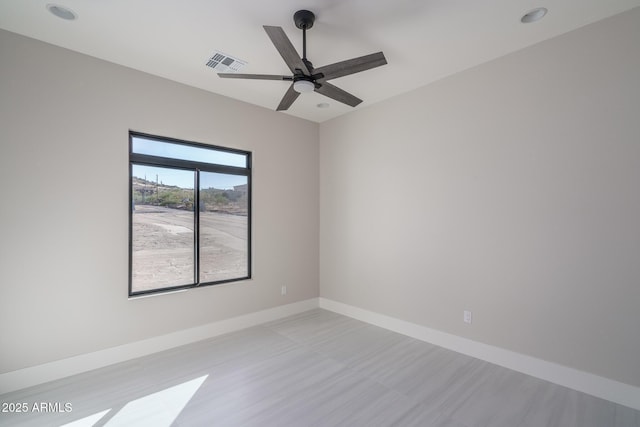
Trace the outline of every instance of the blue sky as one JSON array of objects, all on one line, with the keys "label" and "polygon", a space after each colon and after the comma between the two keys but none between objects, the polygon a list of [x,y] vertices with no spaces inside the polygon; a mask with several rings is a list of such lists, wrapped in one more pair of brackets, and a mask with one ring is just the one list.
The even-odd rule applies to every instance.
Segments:
[{"label": "blue sky", "polygon": [[169,158],[188,160],[206,163],[223,165],[241,167],[246,167],[247,157],[245,154],[222,151],[213,147],[209,148],[168,142],[132,136],[132,148],[134,153],[151,155]]},{"label": "blue sky", "polygon": [[[247,158],[246,154],[222,151],[214,148],[209,148],[175,143],[143,137],[132,136],[132,149],[135,153],[215,164],[240,167],[247,167]],[[133,165],[133,176],[155,182],[157,177],[158,183],[189,189],[194,189],[194,172],[164,167],[158,167],[138,165]],[[247,178],[243,176],[201,172],[200,177],[201,188],[231,189],[235,186],[247,183]]]}]

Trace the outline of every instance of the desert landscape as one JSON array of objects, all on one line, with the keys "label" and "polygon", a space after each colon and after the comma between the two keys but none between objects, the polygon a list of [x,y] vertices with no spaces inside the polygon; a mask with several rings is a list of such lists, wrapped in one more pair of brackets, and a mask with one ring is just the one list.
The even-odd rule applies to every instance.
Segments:
[{"label": "desert landscape", "polygon": [[[150,205],[136,205],[132,213],[132,292],[139,292],[151,289],[192,284],[195,282],[194,273],[194,212],[190,210]],[[248,216],[217,211],[200,211],[200,283],[212,282],[247,276],[248,246],[247,238]]]}]

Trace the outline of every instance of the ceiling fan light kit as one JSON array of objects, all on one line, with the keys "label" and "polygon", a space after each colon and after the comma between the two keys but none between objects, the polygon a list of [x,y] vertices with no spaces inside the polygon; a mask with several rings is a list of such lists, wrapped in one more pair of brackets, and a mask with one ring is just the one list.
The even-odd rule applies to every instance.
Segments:
[{"label": "ceiling fan light kit", "polygon": [[293,86],[295,91],[299,93],[307,93],[312,92],[315,90],[315,86],[313,82],[308,80],[303,79],[299,79],[301,80],[294,81]]},{"label": "ceiling fan light kit", "polygon": [[312,28],[315,21],[315,16],[310,10],[299,10],[294,15],[294,24],[303,31],[303,53],[301,58],[282,28],[274,26],[262,26],[292,73],[292,76],[280,75],[254,74],[224,73],[218,73],[218,77],[227,78],[291,81],[292,82],[277,108],[277,111],[287,110],[301,93],[306,93],[314,91],[344,104],[354,107],[363,102],[359,98],[331,84],[328,80],[353,74],[387,64],[384,54],[380,52],[316,68],[307,58],[306,45],[306,31]]}]

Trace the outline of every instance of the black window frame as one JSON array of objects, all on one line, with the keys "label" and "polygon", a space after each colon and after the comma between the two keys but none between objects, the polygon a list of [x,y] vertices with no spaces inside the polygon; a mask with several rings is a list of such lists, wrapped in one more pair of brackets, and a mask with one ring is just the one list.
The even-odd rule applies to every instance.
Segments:
[{"label": "black window frame", "polygon": [[[252,153],[249,151],[155,135],[133,131],[129,131],[129,232],[129,263],[128,296],[135,297],[153,294],[169,293],[177,291],[252,279]],[[155,288],[147,290],[133,292],[133,213],[134,209],[133,174],[133,164],[137,165],[163,167],[185,170],[194,171],[194,201],[193,205],[194,221],[194,283],[190,284]],[[199,243],[200,211],[199,181],[200,171],[246,176],[247,184],[247,275],[241,277],[201,283],[199,279],[200,253]],[[139,138],[166,143],[177,144],[209,150],[242,155],[246,157],[246,167],[232,166],[142,154],[133,152],[133,138]]]}]

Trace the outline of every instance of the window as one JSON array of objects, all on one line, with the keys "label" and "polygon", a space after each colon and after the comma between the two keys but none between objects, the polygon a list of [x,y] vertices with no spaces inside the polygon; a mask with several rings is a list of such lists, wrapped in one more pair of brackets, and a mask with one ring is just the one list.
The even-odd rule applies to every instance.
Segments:
[{"label": "window", "polygon": [[130,132],[130,202],[129,295],[132,296],[223,283],[251,278],[250,224],[251,190],[251,152],[199,144]]}]

